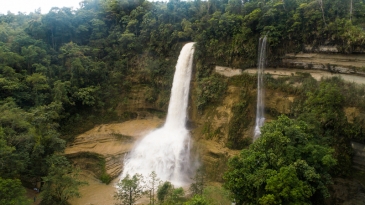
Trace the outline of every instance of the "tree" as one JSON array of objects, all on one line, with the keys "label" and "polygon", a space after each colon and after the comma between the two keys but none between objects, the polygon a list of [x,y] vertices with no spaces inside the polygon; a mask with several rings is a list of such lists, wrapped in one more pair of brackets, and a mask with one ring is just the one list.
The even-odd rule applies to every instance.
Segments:
[{"label": "tree", "polygon": [[195,195],[195,196],[185,203],[183,204],[186,205],[209,205],[209,203],[203,196],[199,195]]},{"label": "tree", "polygon": [[127,176],[120,181],[117,185],[117,191],[114,196],[114,198],[120,201],[120,203],[116,203],[116,205],[131,205],[135,204],[137,200],[138,200],[145,194],[144,189],[145,189],[144,185],[143,176],[139,174],[135,174],[131,178],[128,173]]},{"label": "tree", "polygon": [[176,204],[183,204],[181,203],[185,200],[184,197],[184,193],[185,195],[183,188],[181,187],[177,188],[173,188],[166,199],[165,200],[165,204],[167,205],[174,204],[178,205]]},{"label": "tree", "polygon": [[12,155],[15,150],[15,147],[7,145],[7,141],[5,139],[5,134],[2,127],[0,125],[0,172],[1,176],[5,176],[4,169],[6,165],[12,163]]},{"label": "tree", "polygon": [[158,189],[158,187],[161,182],[162,181],[158,178],[157,177],[157,173],[156,175],[155,171],[151,171],[153,172],[148,176],[150,177],[148,181],[147,187],[149,190],[150,194],[149,198],[150,196],[150,204],[154,205],[155,203],[155,192],[157,187]]},{"label": "tree", "polygon": [[21,53],[25,60],[26,61],[28,73],[31,74],[34,72],[32,68],[33,66],[33,64],[42,63],[46,65],[50,64],[49,63],[49,60],[47,56],[46,50],[43,49],[37,46],[32,45],[28,46],[29,47],[23,46],[21,49]]},{"label": "tree", "polygon": [[51,104],[37,107],[32,110],[31,123],[35,129],[32,129],[32,134],[34,142],[33,150],[30,154],[31,161],[28,166],[29,174],[35,178],[40,181],[41,177],[46,176],[50,166],[49,165],[50,162],[47,162],[48,158],[52,156],[54,153],[58,153],[63,152],[66,144],[63,139],[59,138],[59,134],[57,130],[59,126],[58,121],[60,117],[59,115],[63,109],[61,103],[52,102]]},{"label": "tree", "polygon": [[25,190],[22,186],[20,180],[16,179],[4,179],[0,177],[0,204],[3,205],[25,205],[30,204],[30,201],[25,197],[26,192]]},{"label": "tree", "polygon": [[285,116],[280,116],[278,120],[265,124],[262,129],[262,136],[246,150],[242,150],[239,156],[233,157],[229,162],[229,171],[225,173],[224,177],[226,181],[224,185],[232,194],[238,205],[245,203],[262,204],[307,204],[313,202],[323,202],[323,199],[329,196],[326,185],[330,183],[331,179],[329,172],[336,162],[333,156],[333,150],[325,145],[321,145],[314,136],[308,133],[308,125],[302,121],[294,121]]},{"label": "tree", "polygon": [[214,186],[209,186],[205,187],[203,193],[202,198],[206,200],[206,202],[207,200],[209,205],[216,205],[231,204],[232,202],[229,197],[230,194],[228,190],[227,190],[222,187],[212,185]]},{"label": "tree", "polygon": [[[351,139],[355,135],[349,131],[352,125],[347,120],[344,110],[345,102],[345,98],[339,86],[341,82],[339,78],[332,78],[332,79],[321,82],[318,89],[312,92],[307,92],[307,98],[303,105],[303,113],[297,118],[302,119],[308,124],[316,126],[319,133],[318,137],[327,143],[327,144],[335,149],[334,155],[337,161],[337,164],[333,170],[333,173],[337,176],[345,176],[350,173],[352,161],[351,160],[353,153],[351,145]],[[318,123],[309,122],[311,118]]]},{"label": "tree", "polygon": [[169,182],[167,181],[160,185],[157,192],[157,196],[160,203],[161,204],[165,205],[176,204],[182,204],[182,202],[184,199],[184,192],[183,188],[180,187],[175,189],[173,185]]},{"label": "tree", "polygon": [[70,91],[69,92],[71,85],[70,81],[65,81],[63,82],[59,80],[58,80],[54,82],[53,93],[53,101],[58,102],[64,104],[72,104],[68,95]]},{"label": "tree", "polygon": [[1,89],[0,96],[3,100],[4,99],[7,97],[10,97],[16,95],[24,87],[20,81],[19,78],[22,76],[18,74],[17,74],[14,69],[8,66],[1,66],[0,64],[0,91]]},{"label": "tree", "polygon": [[165,181],[167,182],[165,182],[161,185],[159,187],[157,192],[157,196],[160,203],[164,203],[163,202],[170,191],[172,188],[173,190],[173,185],[169,182]]},{"label": "tree", "polygon": [[3,113],[0,117],[0,140],[1,141],[0,161],[3,165],[0,171],[1,176],[7,178],[16,178],[19,174],[23,174],[28,171],[27,168],[27,164],[29,164],[29,153],[32,152],[32,147],[33,143],[31,133],[32,126],[29,122],[30,115],[26,112],[18,107],[12,98],[8,98],[3,101],[0,101],[0,113]]},{"label": "tree", "polygon": [[28,86],[32,90],[31,95],[32,99],[34,99],[34,103],[36,107],[37,106],[43,104],[47,97],[49,89],[49,85],[48,85],[46,76],[42,75],[44,74],[36,73],[31,74],[33,75],[28,75],[26,79]]},{"label": "tree", "polygon": [[97,93],[100,89],[100,87],[98,86],[91,86],[89,87],[83,88],[79,88],[77,92],[75,92],[73,97],[78,100],[84,105],[92,106],[100,104],[97,100]]},{"label": "tree", "polygon": [[42,198],[41,205],[68,205],[68,200],[75,197],[81,197],[78,188],[81,186],[87,185],[87,182],[81,181],[79,179],[79,170],[72,167],[64,156],[56,155],[52,155],[48,160],[48,165],[50,166],[48,174],[46,177],[42,177],[45,183],[43,187]]}]

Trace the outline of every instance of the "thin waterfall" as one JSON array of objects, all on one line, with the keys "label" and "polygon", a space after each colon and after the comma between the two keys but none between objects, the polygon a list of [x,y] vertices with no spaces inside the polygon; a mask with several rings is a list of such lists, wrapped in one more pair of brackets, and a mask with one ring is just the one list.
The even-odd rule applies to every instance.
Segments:
[{"label": "thin waterfall", "polygon": [[258,73],[257,86],[257,102],[256,117],[255,124],[254,137],[254,141],[260,137],[261,133],[261,128],[263,125],[265,120],[264,115],[264,98],[263,100],[264,94],[264,87],[263,78],[266,59],[267,38],[266,36],[265,36],[264,38],[260,38],[259,42],[258,53],[258,68],[257,75]]},{"label": "thin waterfall", "polygon": [[164,181],[168,181],[177,186],[185,185],[189,178],[187,174],[190,170],[190,135],[185,126],[187,118],[187,110],[189,93],[194,51],[194,43],[187,43],[181,50],[176,66],[176,70],[174,76],[169,105],[166,121],[163,127],[152,132],[144,137],[125,158],[124,163],[124,169],[122,175],[123,179],[127,174],[132,175],[139,173],[146,177],[150,175],[152,171],[155,171],[158,177]]}]

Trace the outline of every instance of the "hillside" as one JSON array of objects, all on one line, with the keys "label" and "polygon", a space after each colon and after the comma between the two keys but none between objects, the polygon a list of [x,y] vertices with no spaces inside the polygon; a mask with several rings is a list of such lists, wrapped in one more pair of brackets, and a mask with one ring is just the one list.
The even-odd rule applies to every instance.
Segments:
[{"label": "hillside", "polygon": [[[361,0],[252,0],[248,1],[228,0],[151,2],[142,0],[84,0],[78,10],[54,7],[45,15],[38,12],[0,15],[0,157],[0,194],[6,196],[0,204],[27,203],[24,187],[42,189],[43,204],[67,204],[68,200],[78,196],[78,188],[86,184],[78,177],[86,167],[100,180],[107,183],[121,171],[121,161],[115,162],[111,155],[119,157],[129,150],[136,135],[118,130],[124,123],[155,119],[149,128],[157,126],[166,116],[175,66],[179,52],[186,42],[196,42],[195,47],[193,76],[189,102],[187,127],[191,131],[194,141],[193,153],[205,167],[207,179],[213,183],[222,183],[225,188],[238,203],[278,203],[301,202],[323,204],[328,195],[327,186],[336,179],[353,180],[359,179],[363,172],[352,169],[360,164],[351,143],[365,143],[365,104],[363,78],[364,74],[365,16],[365,2]],[[265,137],[257,143],[252,143],[252,131],[255,117],[257,80],[255,70],[257,62],[259,38],[267,36],[267,65],[269,74],[264,76],[267,127],[264,133]],[[292,177],[302,186],[297,188],[308,194],[281,198],[281,188],[267,185],[292,173],[294,161],[279,157],[287,147],[297,150],[299,154],[292,158],[305,161],[319,178],[315,180],[302,175],[304,167],[296,167],[299,174]],[[276,152],[271,154],[286,162],[280,166],[261,167],[267,174],[255,183],[230,183],[235,180],[248,181],[233,174],[239,164],[248,169],[243,161],[263,155],[272,150]],[[308,146],[316,146],[324,152],[317,155],[305,154],[303,150],[313,150],[299,143],[290,144],[296,136],[304,137],[296,140],[308,140]],[[274,140],[272,144],[288,142],[276,150],[263,142],[272,135],[279,137],[284,141]],[[277,131],[273,125],[283,129],[287,126],[292,132]],[[117,140],[128,142],[121,147],[114,147]],[[95,129],[100,129],[100,134],[87,134]],[[245,173],[255,178],[255,169]],[[209,200],[190,198],[182,197],[181,200]],[[312,156],[324,157],[325,160],[309,158]],[[243,192],[251,201],[243,201]],[[318,81],[322,75],[329,78]],[[57,192],[61,188],[68,192]],[[215,72],[217,67],[224,71]],[[328,191],[337,193],[335,188]],[[214,198],[212,193],[208,198]]]},{"label": "hillside", "polygon": [[[222,177],[227,167],[226,163],[231,156],[238,154],[238,151],[227,148],[228,135],[229,131],[232,127],[230,125],[238,113],[234,113],[234,106],[240,103],[240,88],[236,86],[232,85],[227,87],[224,98],[203,115],[197,114],[193,107],[193,99],[190,108],[191,112],[190,122],[195,152],[205,167],[207,177],[211,183],[216,182],[223,182]],[[140,132],[144,129],[149,129],[150,126],[155,127],[162,122],[161,119],[149,119],[148,116],[146,120],[134,120],[119,124],[102,125],[78,136],[73,144],[66,149],[66,154],[70,156],[72,160],[84,169],[92,171],[91,167],[89,162],[83,160],[82,152],[90,152],[102,155],[106,160],[106,172],[112,176],[118,176],[114,174],[115,168],[108,163],[111,159],[121,167],[123,158],[119,153],[115,154],[116,150],[127,149],[124,153],[132,148],[123,140],[121,141],[115,136],[142,136],[134,133],[132,130]],[[265,97],[265,107],[267,111],[265,118],[268,123],[280,114],[284,114],[291,115],[293,104],[299,96],[275,89],[267,89]],[[356,180],[361,179],[361,174],[360,178],[350,179],[336,178],[330,203],[340,204],[345,203],[359,203],[364,200],[362,188],[364,186]],[[277,69],[265,69],[265,73],[269,74],[276,79],[284,78],[288,76],[299,77],[301,73],[309,73],[312,77],[318,81],[322,79],[340,76],[337,74],[332,74],[325,71],[294,69]],[[344,112],[348,120],[352,122],[356,119],[363,118],[365,113],[358,108],[354,107],[344,107]],[[113,195],[114,191],[102,185],[98,186],[94,185],[92,191],[88,188],[81,192],[89,196],[91,192],[96,196],[102,194],[108,196]],[[248,121],[247,126],[241,136],[250,138],[253,132],[254,114],[247,115]],[[348,75],[344,80],[346,83],[350,83],[356,78],[360,84],[364,84],[365,77],[357,75]],[[361,171],[365,159],[360,153],[354,159],[354,166]],[[239,73],[238,71],[226,68],[225,75],[232,76],[226,72]],[[256,69],[247,69],[243,72],[248,72],[252,75],[256,74]],[[141,104],[134,108],[136,112],[146,106]],[[109,141],[103,133],[106,131],[111,133]],[[357,143],[353,142],[353,148],[358,147]],[[116,148],[110,149],[110,144]],[[250,105],[253,110],[255,105]],[[87,200],[84,198],[76,201]],[[251,95],[256,95],[253,91]],[[249,138],[247,143],[251,143]],[[361,148],[356,149],[361,152]],[[118,169],[118,174],[122,170]]]}]

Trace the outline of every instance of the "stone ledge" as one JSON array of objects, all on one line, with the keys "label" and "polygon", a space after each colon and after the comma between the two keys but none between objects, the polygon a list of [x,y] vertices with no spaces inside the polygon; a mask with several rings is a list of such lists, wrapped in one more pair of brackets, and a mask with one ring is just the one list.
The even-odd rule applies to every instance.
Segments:
[{"label": "stone ledge", "polygon": [[340,54],[334,54],[312,53],[300,53],[296,54],[290,53],[285,55],[282,59],[281,65],[279,66],[293,68],[308,69],[328,71],[334,73],[350,74],[365,75],[365,54],[354,54],[350,55]]},{"label": "stone ledge", "polygon": [[219,74],[223,75],[227,77],[233,77],[231,76],[241,75],[242,73],[242,69],[234,69],[227,67],[220,66],[216,66],[215,68],[215,72]]}]

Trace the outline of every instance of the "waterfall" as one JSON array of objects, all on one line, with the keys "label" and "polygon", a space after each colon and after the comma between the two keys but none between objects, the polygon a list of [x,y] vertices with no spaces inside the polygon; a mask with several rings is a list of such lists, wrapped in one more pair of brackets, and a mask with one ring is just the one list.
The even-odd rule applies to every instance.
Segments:
[{"label": "waterfall", "polygon": [[256,117],[255,124],[254,137],[254,141],[259,138],[261,134],[261,130],[260,130],[263,125],[265,120],[264,115],[264,99],[263,101],[264,94],[263,81],[264,69],[266,61],[266,51],[267,45],[266,47],[267,41],[267,37],[265,36],[264,38],[260,38],[259,42],[258,53],[258,69],[257,74],[258,72],[257,87],[257,100]]},{"label": "waterfall", "polygon": [[186,112],[187,108],[192,68],[194,48],[194,43],[187,43],[181,50],[176,66],[171,93],[167,117],[164,126],[152,132],[144,137],[133,149],[126,157],[124,161],[124,169],[122,175],[123,179],[127,174],[132,175],[137,173],[141,174],[147,178],[153,170],[162,181],[169,181],[176,186],[183,186],[188,180],[187,174],[190,169],[190,135],[185,126],[187,116]]}]

